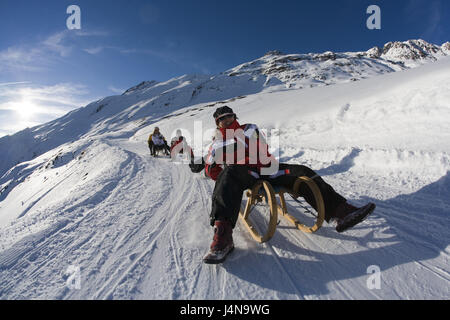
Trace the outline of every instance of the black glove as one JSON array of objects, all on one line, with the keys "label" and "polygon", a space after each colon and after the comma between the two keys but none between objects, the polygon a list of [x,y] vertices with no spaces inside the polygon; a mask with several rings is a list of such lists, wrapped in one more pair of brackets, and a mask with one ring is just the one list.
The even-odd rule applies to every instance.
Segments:
[{"label": "black glove", "polygon": [[194,163],[194,159],[192,159],[191,163],[189,165],[190,168],[193,173],[200,173],[205,167],[205,163],[203,157],[201,163]]},{"label": "black glove", "polygon": [[195,173],[200,173],[205,167],[205,165],[203,164],[196,164],[193,163],[189,164],[189,166],[192,172]]}]

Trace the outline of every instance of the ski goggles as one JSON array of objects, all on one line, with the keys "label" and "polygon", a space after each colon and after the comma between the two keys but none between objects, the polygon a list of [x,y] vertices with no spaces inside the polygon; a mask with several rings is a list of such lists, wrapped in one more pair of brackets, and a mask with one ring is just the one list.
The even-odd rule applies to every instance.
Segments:
[{"label": "ski goggles", "polygon": [[236,115],[233,113],[227,113],[229,114],[224,114],[219,116],[219,117],[216,118],[216,123],[220,123],[219,122],[231,117],[235,117]]}]

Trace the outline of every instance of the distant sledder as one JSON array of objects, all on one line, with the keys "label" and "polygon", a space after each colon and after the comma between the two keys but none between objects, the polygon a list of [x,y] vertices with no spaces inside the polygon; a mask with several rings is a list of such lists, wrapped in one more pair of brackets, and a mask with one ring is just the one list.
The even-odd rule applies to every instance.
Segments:
[{"label": "distant sledder", "polygon": [[149,136],[148,143],[149,148],[152,156],[156,157],[159,152],[161,151],[165,153],[165,155],[169,155],[170,153],[170,149],[165,138],[164,137],[160,132],[158,127],[155,127],[154,132]]},{"label": "distant sledder", "polygon": [[176,157],[180,154],[185,155],[189,155],[190,153],[191,158],[188,159],[192,159],[194,157],[192,149],[191,149],[187,143],[187,142],[180,129],[179,128],[176,132],[176,136],[171,140],[170,153],[172,159],[176,159]]},{"label": "distant sledder", "polygon": [[[302,177],[314,181],[323,200],[325,221],[329,222],[333,220],[337,221],[336,232],[343,232],[361,222],[375,210],[375,204],[371,203],[359,208],[349,204],[345,198],[340,195],[315,172],[306,166],[280,163],[268,152],[268,147],[257,126],[252,124],[240,125],[233,110],[226,105],[217,109],[213,115],[217,126],[215,138],[206,158],[200,161],[191,162],[190,167],[193,172],[198,173],[205,169],[206,174],[216,182],[212,198],[212,208],[209,221],[214,228],[214,236],[209,251],[203,259],[204,263],[211,264],[222,263],[234,248],[232,233],[240,213],[240,208],[244,191],[250,189],[262,180],[269,182],[275,188],[285,188],[295,198],[302,197],[317,211],[314,193],[307,185],[302,184],[294,190],[298,178]],[[278,172],[268,175],[265,170],[273,164],[278,165]],[[258,150],[263,150],[254,157],[250,153],[252,143],[257,145]],[[261,155],[269,157],[269,163],[263,164],[260,159]],[[235,134],[233,139],[229,137],[230,131]],[[243,155],[245,159],[237,159]],[[230,148],[230,144],[235,146]],[[236,132],[244,132],[240,134]]]}]

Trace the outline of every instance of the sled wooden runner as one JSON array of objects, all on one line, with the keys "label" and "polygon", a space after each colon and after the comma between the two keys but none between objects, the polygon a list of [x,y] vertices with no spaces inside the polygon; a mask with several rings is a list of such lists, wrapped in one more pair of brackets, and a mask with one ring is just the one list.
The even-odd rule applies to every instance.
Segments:
[{"label": "sled wooden runner", "polygon": [[[254,239],[260,243],[268,242],[275,233],[278,222],[278,215],[282,216],[286,219],[298,229],[307,233],[313,233],[319,230],[323,223],[325,216],[325,208],[323,198],[319,189],[316,184],[311,178],[305,177],[298,177],[294,185],[293,190],[279,189],[275,190],[269,182],[264,180],[260,180],[255,184],[251,190],[247,190],[246,194],[248,198],[244,211],[240,210],[240,216],[242,221]],[[298,198],[298,191],[302,183],[306,183],[313,193],[317,207],[317,217],[313,226],[307,226],[303,224],[297,219],[288,213],[284,195],[287,193],[292,195],[294,198]],[[252,209],[258,202],[265,202],[269,207],[270,211],[270,215],[267,232],[263,235],[260,235],[249,218]],[[276,195],[280,199],[280,203],[277,202]]]}]

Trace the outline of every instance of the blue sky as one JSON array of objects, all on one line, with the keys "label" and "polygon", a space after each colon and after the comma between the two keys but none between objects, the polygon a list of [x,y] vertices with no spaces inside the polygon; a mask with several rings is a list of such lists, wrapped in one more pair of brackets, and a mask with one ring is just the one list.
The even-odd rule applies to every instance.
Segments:
[{"label": "blue sky", "polygon": [[[326,0],[307,1],[297,0],[230,0],[226,1],[206,0],[114,0],[40,0],[1,0],[0,5],[0,136],[59,117],[70,110],[84,105],[98,98],[119,93],[144,80],[164,81],[176,76],[193,73],[214,74],[259,57],[271,50],[279,50],[286,53],[301,53],[330,51],[352,51],[367,50],[376,45],[380,46],[389,41],[401,41],[420,38],[439,45],[450,40],[450,2],[446,0]],[[380,5],[382,18],[382,30],[368,30],[366,8],[372,4]],[[77,4],[81,10],[81,30],[67,30],[67,6]]]}]

